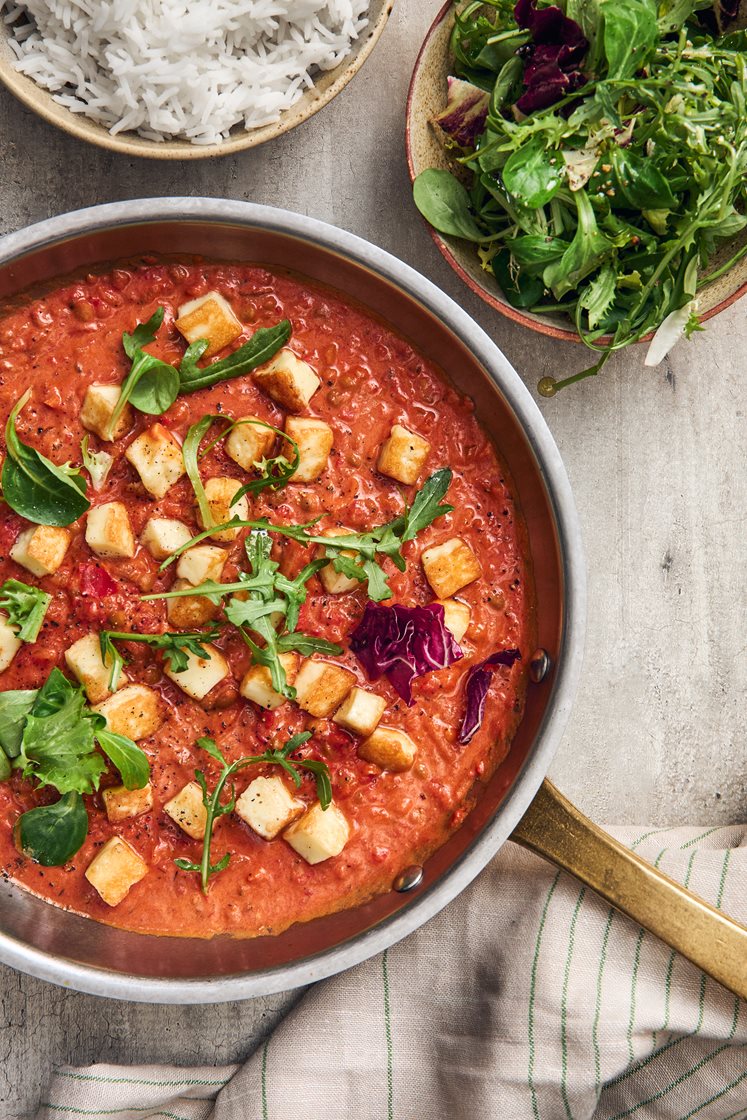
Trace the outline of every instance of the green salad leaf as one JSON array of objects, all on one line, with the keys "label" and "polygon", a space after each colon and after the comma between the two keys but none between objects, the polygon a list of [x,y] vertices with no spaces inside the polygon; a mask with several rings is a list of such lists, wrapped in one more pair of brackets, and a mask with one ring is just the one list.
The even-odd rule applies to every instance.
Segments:
[{"label": "green salad leaf", "polygon": [[111,666],[109,688],[112,692],[118,687],[125,660],[114,642],[123,641],[148,644],[153,649],[162,652],[169,670],[175,672],[184,672],[189,666],[188,654],[210,660],[209,650],[205,648],[205,643],[213,641],[220,632],[220,627],[213,624],[203,631],[154,633],[122,632],[102,630],[99,636],[102,659],[104,663]]},{"label": "green salad leaf", "polygon": [[21,441],[16,430],[16,419],[30,398],[32,390],[28,389],[10,412],[5,429],[6,454],[2,468],[1,479],[3,498],[16,513],[35,524],[60,527],[70,525],[91,507],[86,495],[86,483],[78,468],[71,467],[69,463],[58,465],[53,463],[37,450]]},{"label": "green salad leaf", "polygon": [[0,587],[0,609],[6,613],[9,623],[17,632],[18,637],[23,641],[29,643],[36,641],[52,597],[40,588],[26,584],[14,579],[8,579]]},{"label": "green salad leaf", "polygon": [[201,340],[189,347],[182,360],[179,371],[179,393],[191,393],[240,376],[269,361],[290,339],[292,330],[289,320],[282,320],[272,328],[258,328],[248,341],[226,358],[202,368],[197,366],[197,362],[209,344]]},{"label": "green salad leaf", "polygon": [[34,861],[44,866],[61,866],[73,857],[85,841],[88,830],[88,817],[82,798],[79,793],[73,791],[63,795],[57,802],[29,810],[21,815],[17,824],[17,834],[20,849]]},{"label": "green salad leaf", "polygon": [[0,746],[7,757],[12,760],[20,754],[22,739],[27,717],[35,703],[39,690],[8,690],[0,694]]}]

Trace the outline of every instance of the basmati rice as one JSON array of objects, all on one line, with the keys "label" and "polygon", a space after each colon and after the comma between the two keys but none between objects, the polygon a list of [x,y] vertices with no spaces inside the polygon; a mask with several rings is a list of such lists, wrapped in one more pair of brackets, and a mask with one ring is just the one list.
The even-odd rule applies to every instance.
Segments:
[{"label": "basmati rice", "polygon": [[2,0],[0,8],[12,32],[9,42],[18,59],[17,68],[53,94],[55,101],[106,126],[112,134],[130,130],[157,142],[181,137],[201,146],[219,144],[237,124],[248,130],[272,123],[313,85],[314,75],[340,64],[367,23],[368,0]]}]

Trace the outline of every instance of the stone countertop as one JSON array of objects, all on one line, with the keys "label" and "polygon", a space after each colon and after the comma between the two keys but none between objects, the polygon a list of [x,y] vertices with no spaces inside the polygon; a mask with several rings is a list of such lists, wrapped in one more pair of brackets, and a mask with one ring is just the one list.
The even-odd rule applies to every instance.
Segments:
[{"label": "stone countertop", "polygon": [[[745,301],[727,310],[656,369],[645,369],[640,346],[615,357],[601,375],[539,404],[565,457],[583,525],[589,574],[589,619],[585,666],[575,710],[550,775],[565,793],[598,821],[713,824],[744,820],[747,815],[747,766],[744,759],[742,710],[747,684],[743,603],[747,441],[741,378],[747,375]],[[265,203],[313,215],[366,237],[413,265],[455,298],[500,346],[533,391],[540,376],[584,368],[588,353],[578,345],[552,342],[502,318],[472,296],[440,256],[411,202],[403,145],[405,95],[416,53],[441,0],[399,0],[388,27],[367,65],[341,96],[304,126],[260,149],[214,161],[185,164],[132,160],[81,144],[35,118],[4,92],[0,92],[0,132],[3,148],[0,232],[10,231],[59,212],[114,199],[184,194],[222,196]],[[214,1063],[239,1060],[255,1047],[296,997],[291,994],[218,1007],[163,1007],[111,1002],[60,989],[2,968],[0,1096],[2,1117],[21,1118],[37,1108],[52,1066],[65,1063],[164,1061]]]}]

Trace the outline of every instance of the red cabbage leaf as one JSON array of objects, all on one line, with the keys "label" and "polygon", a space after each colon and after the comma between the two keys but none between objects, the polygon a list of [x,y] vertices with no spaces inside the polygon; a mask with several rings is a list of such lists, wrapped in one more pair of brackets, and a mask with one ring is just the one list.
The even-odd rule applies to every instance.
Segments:
[{"label": "red cabbage leaf", "polygon": [[465,148],[475,148],[478,140],[484,130],[489,106],[489,94],[471,83],[455,77],[449,76],[448,81],[448,96],[446,108],[433,119],[445,134],[459,146]]},{"label": "red cabbage leaf", "polygon": [[494,654],[470,670],[466,682],[466,708],[458,738],[460,743],[468,744],[482,725],[486,700],[494,668],[498,666],[511,667],[516,661],[522,659],[519,649],[508,649]]},{"label": "red cabbage leaf", "polygon": [[525,58],[524,81],[525,90],[516,103],[517,109],[526,114],[552,105],[567,93],[575,91],[586,83],[586,78],[578,68],[589,46],[579,25],[564,14],[555,4],[538,10],[535,0],[518,0],[513,13],[520,28],[530,31],[533,42],[520,49],[520,55]]},{"label": "red cabbage leaf", "polygon": [[361,621],[351,635],[350,649],[358,656],[370,680],[377,680],[384,674],[409,707],[413,704],[411,688],[414,679],[429,672],[445,668],[463,657],[463,653],[445,624],[444,608],[439,604],[432,603],[422,607],[406,607],[398,604],[387,606],[368,601]]}]

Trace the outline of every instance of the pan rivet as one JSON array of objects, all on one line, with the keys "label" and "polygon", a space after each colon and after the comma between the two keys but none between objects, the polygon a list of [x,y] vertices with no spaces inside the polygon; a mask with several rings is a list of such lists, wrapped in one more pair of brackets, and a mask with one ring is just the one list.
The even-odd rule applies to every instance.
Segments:
[{"label": "pan rivet", "polygon": [[546,650],[540,648],[535,652],[530,661],[529,672],[531,680],[536,683],[541,682],[546,676],[552,666],[552,661]]},{"label": "pan rivet", "polygon": [[415,864],[406,868],[398,874],[393,883],[393,890],[400,892],[406,892],[415,888],[420,885],[423,879],[424,872],[422,866]]}]

